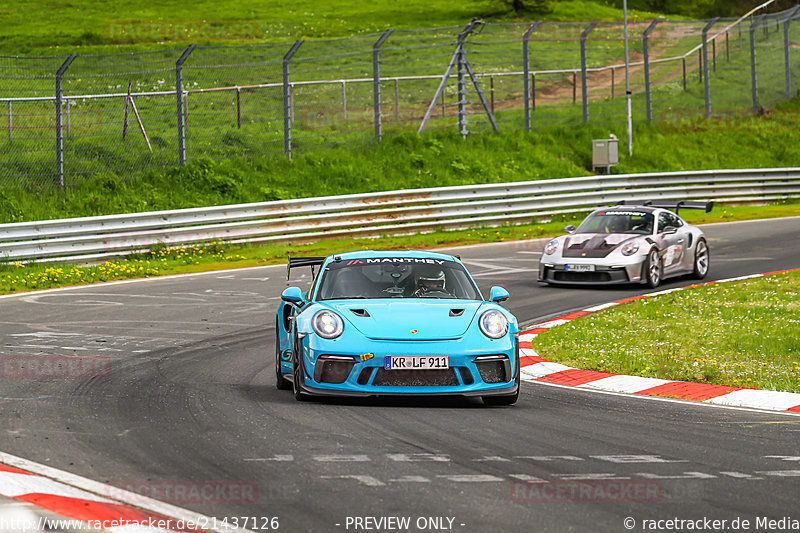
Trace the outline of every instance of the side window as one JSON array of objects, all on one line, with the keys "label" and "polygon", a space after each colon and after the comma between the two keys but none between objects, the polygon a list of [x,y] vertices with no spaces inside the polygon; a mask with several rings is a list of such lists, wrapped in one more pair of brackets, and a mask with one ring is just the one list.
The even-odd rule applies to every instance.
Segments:
[{"label": "side window", "polygon": [[316,275],[312,281],[311,285],[307,294],[307,297],[310,298],[313,296],[319,284],[319,282],[322,277],[323,273],[325,269],[320,268],[320,270],[316,272]]},{"label": "side window", "polygon": [[659,232],[663,231],[664,227],[671,226],[677,228],[683,227],[684,223],[678,216],[672,213],[664,212],[659,215]]},{"label": "side window", "polygon": [[291,330],[291,318],[293,310],[292,309],[292,305],[287,304],[283,306],[283,314],[282,318],[284,330],[288,332]]},{"label": "side window", "polygon": [[659,233],[663,232],[664,228],[671,225],[671,218],[670,214],[666,212],[659,213],[658,226],[658,231]]}]

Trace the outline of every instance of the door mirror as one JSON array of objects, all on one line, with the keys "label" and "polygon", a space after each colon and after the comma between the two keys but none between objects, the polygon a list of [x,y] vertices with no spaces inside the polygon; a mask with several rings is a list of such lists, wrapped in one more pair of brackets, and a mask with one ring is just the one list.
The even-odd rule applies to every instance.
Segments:
[{"label": "door mirror", "polygon": [[575,232],[576,230],[576,226],[571,224],[569,225],[567,225],[564,229],[565,232],[570,233],[570,234]]},{"label": "door mirror", "polygon": [[673,226],[667,226],[662,229],[662,233],[666,235],[674,234],[677,232],[677,228]]},{"label": "door mirror", "polygon": [[510,296],[507,290],[503,288],[498,286],[493,286],[490,291],[490,301],[497,303],[507,300]]},{"label": "door mirror", "polygon": [[282,292],[281,297],[282,300],[291,304],[296,305],[300,305],[305,302],[301,289],[297,287],[289,287]]}]

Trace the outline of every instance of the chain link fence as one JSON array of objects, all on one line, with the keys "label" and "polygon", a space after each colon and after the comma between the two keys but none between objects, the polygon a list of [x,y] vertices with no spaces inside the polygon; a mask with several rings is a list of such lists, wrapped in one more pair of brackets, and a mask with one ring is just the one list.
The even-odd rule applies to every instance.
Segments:
[{"label": "chain link fence", "polygon": [[[500,25],[476,20],[462,26],[419,30],[394,30],[348,38],[246,46],[196,46],[140,53],[46,57],[0,57],[0,114],[6,126],[0,138],[0,187],[67,187],[95,174],[110,173],[130,179],[202,158],[290,157],[309,150],[334,146],[364,147],[398,132],[456,129],[464,136],[496,131],[529,130],[559,125],[602,124],[623,133],[627,116],[623,24],[615,22],[572,23],[535,21]],[[634,20],[628,25],[629,73],[634,121],[668,121],[697,116],[718,116],[733,113],[760,113],[793,96],[800,85],[800,7],[769,14],[762,8],[742,18],[695,21]]]}]

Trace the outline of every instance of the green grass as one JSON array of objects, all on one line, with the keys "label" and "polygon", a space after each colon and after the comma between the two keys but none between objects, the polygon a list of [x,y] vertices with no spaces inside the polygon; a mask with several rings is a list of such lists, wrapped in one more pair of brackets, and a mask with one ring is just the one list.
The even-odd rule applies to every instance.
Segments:
[{"label": "green grass", "polygon": [[[388,28],[411,29],[465,24],[475,17],[490,20],[513,20],[513,14],[499,12],[492,0],[466,0],[455,2],[444,0],[407,0],[401,3],[390,0],[376,0],[367,3],[356,0],[301,0],[288,4],[275,0],[240,0],[235,3],[199,0],[190,3],[171,0],[152,2],[97,0],[68,3],[52,0],[29,1],[9,0],[0,9],[0,25],[5,29],[0,37],[0,50],[10,53],[64,53],[68,50],[86,53],[101,53],[153,49],[170,45],[203,44],[239,44],[288,41],[301,38],[321,39],[380,32]],[[553,2],[553,12],[545,17],[549,20],[621,20],[623,11],[593,1]],[[631,19],[655,17],[653,13],[630,10]]]},{"label": "green grass", "polygon": [[543,332],[534,339],[532,346],[544,359],[579,368],[622,374],[741,387],[800,392],[800,272],[791,272],[756,279],[697,287],[618,306],[577,319],[567,324]]},{"label": "green grass", "polygon": [[[216,161],[205,159],[163,172],[152,171],[138,181],[106,172],[76,183],[62,192],[53,190],[45,194],[37,190],[0,189],[0,223],[172,209],[389,190],[561,178],[591,174],[591,139],[608,137],[609,129],[600,125],[582,125],[578,127],[551,127],[529,133],[515,132],[471,136],[464,140],[453,132],[435,132],[422,136],[408,133],[387,137],[382,143],[361,150],[335,149],[307,152],[292,160],[259,158]],[[796,126],[800,109],[800,100],[796,99],[767,116],[751,116],[725,120],[685,119],[669,123],[636,125],[633,158],[623,153],[614,173],[626,173],[731,168],[796,166],[800,158],[800,131]],[[615,129],[625,146],[623,133]]]},{"label": "green grass", "polygon": [[[123,96],[130,81],[133,92],[173,90],[175,61],[187,42],[166,41],[148,54],[121,54],[122,44],[74,49],[82,54],[65,73],[64,90],[69,99],[64,159],[66,185],[70,187],[90,176],[111,173],[139,179],[152,168],[160,172],[178,164],[176,101],[173,94],[134,97],[152,146],[152,154],[131,115],[126,139],[121,138],[124,111]],[[348,31],[352,38],[331,41],[307,40],[291,63],[292,82],[327,79],[328,83],[298,86],[293,90],[292,141],[294,157],[310,150],[336,146],[360,149],[371,144],[373,137],[372,83],[348,82],[346,118],[343,110],[341,78],[369,80],[372,73],[372,47],[377,35]],[[187,94],[187,159],[285,158],[282,88],[280,87]],[[0,136],[0,179],[13,187],[43,188],[54,184],[56,170],[53,137],[55,122],[52,102],[13,102],[10,134]],[[254,46],[197,48],[184,67],[184,88],[189,90],[281,82],[283,56],[291,39],[275,40],[253,39],[241,41]],[[463,19],[454,27],[439,30],[395,32],[380,52],[383,76],[442,75]],[[530,23],[509,19],[513,24],[483,26],[469,41],[477,72],[497,74],[520,71],[521,36]],[[653,65],[655,118],[675,121],[703,112],[703,91],[695,73],[696,63],[689,61],[687,90],[675,78],[679,63]],[[437,78],[398,82],[398,100],[394,102],[394,82],[382,83],[382,111],[385,135],[416,131],[438,83]],[[571,103],[572,74],[544,74],[537,76],[537,104],[532,118],[535,129],[545,129],[554,124],[582,128],[580,104]],[[585,23],[543,24],[531,44],[532,69],[576,68],[580,63],[576,38]],[[54,90],[52,75],[64,59],[65,50],[36,49],[59,57],[6,59],[18,74],[0,80],[0,96],[50,96]],[[712,110],[717,113],[749,109],[747,54],[736,47],[729,63],[720,56],[712,84]],[[622,95],[622,73],[618,69],[612,101],[609,71],[589,75],[589,121],[601,127],[622,129],[625,111]],[[481,80],[485,92],[491,83],[497,118],[503,131],[523,129],[522,79],[516,75]],[[772,31],[758,52],[763,105],[770,107],[783,97],[779,32]],[[621,24],[604,22],[593,31],[587,44],[589,67],[622,63]],[[653,57],[688,49],[697,42],[698,22],[662,23],[652,44]],[[104,2],[88,2],[78,6],[59,6],[59,18],[79,10],[82,19],[108,25],[111,16]],[[445,90],[447,105],[433,115],[429,130],[454,128],[456,107],[455,80]],[[593,2],[558,2],[553,17],[568,6],[588,18],[613,18],[614,10]],[[645,115],[642,68],[633,68],[633,120],[642,121]],[[468,106],[470,132],[487,132],[489,127],[474,94]],[[127,9],[123,3],[121,11],[167,24],[165,6]],[[378,2],[358,18],[360,25],[397,7]],[[194,16],[208,12],[211,27],[221,8],[200,2]],[[649,15],[632,16],[632,36],[641,34]],[[28,31],[14,9],[0,15],[11,18],[15,31]],[[258,18],[262,7],[245,4],[235,12]],[[344,3],[339,16],[356,17],[358,6]],[[83,100],[76,96],[96,93],[119,94],[113,98]],[[151,46],[147,32],[138,32],[135,46]],[[479,9],[469,2],[452,11],[460,20],[460,9]],[[634,36],[631,49],[638,56],[641,45]],[[29,30],[48,32],[46,22]],[[326,12],[324,4],[316,4],[316,15]],[[416,4],[411,3],[405,16],[412,17]],[[221,35],[219,44],[233,44]],[[432,23],[439,22],[434,5]],[[86,55],[101,52],[117,55]]]}]

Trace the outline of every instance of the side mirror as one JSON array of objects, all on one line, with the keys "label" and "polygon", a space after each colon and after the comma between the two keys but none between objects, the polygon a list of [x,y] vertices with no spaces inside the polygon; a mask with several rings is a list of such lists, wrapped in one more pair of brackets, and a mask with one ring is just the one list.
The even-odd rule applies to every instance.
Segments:
[{"label": "side mirror", "polygon": [[673,226],[667,226],[663,228],[662,233],[666,235],[674,234],[677,232],[677,228]]},{"label": "side mirror", "polygon": [[575,232],[576,230],[576,226],[571,224],[569,225],[567,225],[564,229],[565,232],[570,233],[570,234]]},{"label": "side mirror", "polygon": [[510,296],[507,290],[503,288],[498,286],[493,286],[490,291],[490,301],[498,303],[507,300]]},{"label": "side mirror", "polygon": [[289,287],[282,292],[281,297],[282,300],[291,304],[295,305],[299,305],[305,302],[301,289],[298,287]]}]

